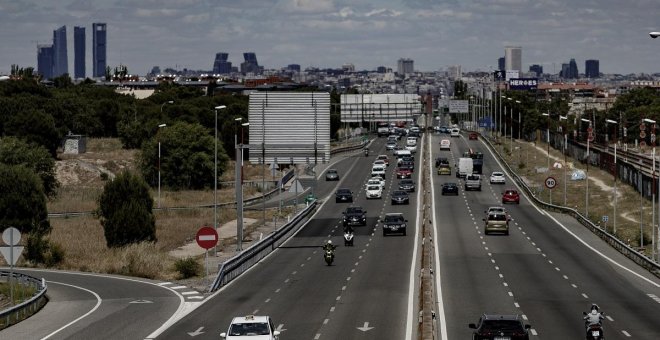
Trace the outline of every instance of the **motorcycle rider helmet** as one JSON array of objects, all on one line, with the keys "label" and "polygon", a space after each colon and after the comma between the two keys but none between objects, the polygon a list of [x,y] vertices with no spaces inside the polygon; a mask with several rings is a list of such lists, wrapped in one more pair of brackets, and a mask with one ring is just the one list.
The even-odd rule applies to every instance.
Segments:
[{"label": "motorcycle rider helmet", "polygon": [[330,245],[333,243],[331,242],[333,241],[329,240],[328,239],[327,244],[331,244]]},{"label": "motorcycle rider helmet", "polygon": [[597,304],[593,303],[591,306],[591,311],[595,311],[598,312],[599,310],[599,308]]}]

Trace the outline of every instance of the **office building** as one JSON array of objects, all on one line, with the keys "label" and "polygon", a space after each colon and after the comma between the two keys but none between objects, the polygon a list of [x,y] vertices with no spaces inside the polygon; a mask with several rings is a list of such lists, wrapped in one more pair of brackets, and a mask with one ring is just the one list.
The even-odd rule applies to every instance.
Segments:
[{"label": "office building", "polygon": [[385,73],[387,72],[387,68],[384,66],[378,66],[376,70],[377,73]]},{"label": "office building", "polygon": [[301,70],[301,66],[298,64],[290,64],[287,66],[287,70],[295,72],[300,72]]},{"label": "office building", "polygon": [[568,76],[570,73],[570,67],[568,63],[562,63],[561,71],[560,72],[559,76],[562,78],[568,78]]},{"label": "office building", "polygon": [[232,63],[228,61],[228,53],[218,52],[220,53],[216,53],[216,54],[213,67],[213,73],[216,74],[227,74],[231,73],[232,67]]},{"label": "office building", "polygon": [[92,27],[93,53],[93,77],[97,78],[105,76],[107,61],[106,57],[107,53],[107,34],[106,28],[107,28],[105,23],[93,23]]},{"label": "office building", "polygon": [[585,76],[588,78],[599,78],[599,60],[586,60],[585,63]]},{"label": "office building", "polygon": [[74,26],[74,78],[79,79],[84,79],[86,76],[85,54],[86,50],[85,37],[85,27]]},{"label": "office building", "polygon": [[397,65],[397,73],[400,75],[410,74],[414,72],[414,61],[411,59],[406,58],[402,58],[398,60]]},{"label": "office building", "polygon": [[250,73],[257,74],[261,73],[261,69],[258,63],[256,55],[254,52],[247,52],[243,54],[244,56],[244,61],[241,65],[241,73],[245,74]]},{"label": "office building", "polygon": [[529,72],[532,72],[536,74],[536,77],[540,77],[543,72],[543,68],[542,66],[537,64],[534,64],[529,67]]},{"label": "office building", "polygon": [[499,58],[498,59],[498,70],[503,71],[506,69],[505,66],[505,57],[501,57]]},{"label": "office building", "polygon": [[508,71],[518,71],[518,72],[522,71],[522,48],[517,46],[506,46],[505,49],[505,70]]},{"label": "office building", "polygon": [[42,79],[52,79],[53,77],[54,53],[53,49],[53,45],[38,45],[37,48],[38,55],[37,56],[37,71],[39,75],[41,75]]},{"label": "office building", "polygon": [[571,79],[575,79],[579,78],[579,74],[576,61],[574,60],[576,59],[571,59],[569,63],[568,72],[564,77],[564,78]]},{"label": "office building", "polygon": [[65,74],[68,74],[68,62],[67,45],[66,26],[62,26],[53,32],[53,77],[58,77]]}]

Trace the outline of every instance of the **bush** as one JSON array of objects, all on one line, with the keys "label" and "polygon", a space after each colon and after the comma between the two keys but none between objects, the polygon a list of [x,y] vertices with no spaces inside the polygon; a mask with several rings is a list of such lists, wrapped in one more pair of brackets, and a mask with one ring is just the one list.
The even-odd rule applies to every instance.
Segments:
[{"label": "bush", "polygon": [[153,202],[148,186],[141,178],[128,172],[123,172],[113,180],[106,183],[104,190],[99,200],[98,214],[101,218],[101,223],[103,227],[107,245],[110,248],[124,246],[145,241],[151,242],[156,241],[156,235],[155,220],[152,212]]},{"label": "bush", "polygon": [[36,264],[43,264],[47,267],[53,267],[63,262],[65,254],[63,247],[58,244],[53,243],[48,239],[37,233],[32,233],[28,235],[27,244],[27,251],[25,257],[28,260]]},{"label": "bush", "polygon": [[50,243],[49,251],[46,255],[44,260],[46,267],[54,267],[60,264],[64,261],[65,252],[62,246],[58,244],[48,241],[49,245]]},{"label": "bush", "polygon": [[193,277],[199,275],[201,272],[201,266],[194,258],[188,257],[189,258],[180,259],[176,260],[175,264],[175,268],[177,272],[179,272],[181,279],[185,279]]}]

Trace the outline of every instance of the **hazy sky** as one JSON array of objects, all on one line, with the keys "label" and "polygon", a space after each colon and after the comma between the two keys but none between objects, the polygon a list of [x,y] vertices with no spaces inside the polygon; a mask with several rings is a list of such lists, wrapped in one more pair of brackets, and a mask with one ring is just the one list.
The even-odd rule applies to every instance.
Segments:
[{"label": "hazy sky", "polygon": [[599,59],[602,73],[660,73],[660,39],[651,39],[647,33],[660,30],[660,0],[257,0],[0,0],[0,74],[8,73],[12,64],[36,67],[36,43],[52,43],[53,29],[67,25],[69,72],[73,74],[73,26],[85,26],[87,31],[87,76],[91,75],[91,26],[94,21],[108,24],[108,66],[127,65],[130,73],[146,74],[153,66],[211,70],[216,52],[227,52],[233,65],[238,66],[243,60],[242,52],[255,52],[260,64],[267,68],[280,68],[293,63],[306,67],[337,68],[346,63],[353,63],[357,70],[372,70],[381,65],[396,69],[397,60],[402,57],[414,59],[415,70],[432,71],[459,64],[466,70],[495,68],[507,45],[521,46],[524,71],[532,64],[542,64],[546,73],[557,73],[571,58],[575,58],[582,74],[585,59]]}]

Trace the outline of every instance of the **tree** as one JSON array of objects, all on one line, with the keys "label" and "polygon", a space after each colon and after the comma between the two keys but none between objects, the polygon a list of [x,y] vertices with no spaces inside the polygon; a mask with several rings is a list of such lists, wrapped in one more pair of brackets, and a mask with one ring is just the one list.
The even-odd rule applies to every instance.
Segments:
[{"label": "tree", "polygon": [[[215,146],[214,136],[210,134],[209,130],[198,124],[180,122],[157,131],[155,136],[143,143],[140,157],[140,169],[148,183],[153,186],[157,186],[158,164],[158,141],[161,141],[161,158],[160,162],[161,178],[161,184],[174,189],[201,189],[205,187],[213,187],[215,162],[214,158]],[[225,171],[228,158],[222,144],[218,140],[218,177]]]},{"label": "tree", "polygon": [[57,131],[55,126],[55,122],[52,116],[47,114],[40,110],[27,110],[18,112],[13,116],[9,117],[9,119],[5,124],[5,135],[18,136],[29,142],[33,142],[45,147],[54,158],[60,142],[60,136]]},{"label": "tree", "polygon": [[54,197],[59,184],[56,178],[55,171],[55,164],[54,160],[48,152],[43,146],[28,143],[15,137],[2,137],[0,140],[0,162],[9,165],[22,165],[31,170],[39,176],[42,182],[45,194],[49,197]]},{"label": "tree", "polygon": [[4,231],[7,227],[11,226],[16,228],[25,234],[32,233],[43,235],[51,231],[51,227],[48,220],[48,215],[45,196],[42,182],[35,172],[22,165],[9,165],[0,163],[0,207],[0,230]]},{"label": "tree", "polygon": [[129,172],[122,172],[113,180],[107,183],[99,200],[98,213],[100,217],[108,248],[119,247],[144,241],[156,241],[156,235],[155,220],[152,212],[153,206],[153,199],[150,193],[149,188],[142,178]]}]

